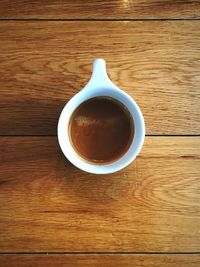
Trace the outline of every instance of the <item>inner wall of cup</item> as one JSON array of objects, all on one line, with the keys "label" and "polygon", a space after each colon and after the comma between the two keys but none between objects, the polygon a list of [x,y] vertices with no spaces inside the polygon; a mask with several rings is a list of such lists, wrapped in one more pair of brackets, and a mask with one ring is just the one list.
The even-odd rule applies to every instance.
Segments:
[{"label": "inner wall of cup", "polygon": [[[63,136],[59,136],[61,148],[68,159],[75,165],[80,168],[89,172],[99,173],[104,172],[109,172],[116,171],[115,168],[120,169],[124,167],[130,163],[138,154],[143,142],[142,126],[141,117],[142,115],[138,107],[129,95],[124,92],[120,90],[99,88],[99,90],[96,89],[95,91],[90,90],[82,91],[76,95],[68,102],[63,111],[61,115],[62,116],[62,123],[61,127],[65,127],[66,131],[63,131],[66,133],[64,139]],[[68,130],[70,118],[76,108],[82,103],[89,99],[97,96],[101,96],[110,97],[115,99],[125,105],[128,109],[132,117],[134,122],[135,130],[132,142],[127,152],[119,159],[111,163],[101,164],[97,164],[87,161],[78,154],[74,149],[71,143]],[[62,147],[65,146],[65,148]]]}]

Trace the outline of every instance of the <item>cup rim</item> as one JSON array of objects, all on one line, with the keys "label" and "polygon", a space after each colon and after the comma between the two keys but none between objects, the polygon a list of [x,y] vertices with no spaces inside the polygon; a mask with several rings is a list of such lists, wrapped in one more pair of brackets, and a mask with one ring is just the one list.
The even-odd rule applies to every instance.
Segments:
[{"label": "cup rim", "polygon": [[[102,88],[98,88],[95,90],[82,90],[72,98],[69,101],[64,107],[59,117],[57,130],[58,140],[61,149],[66,158],[74,165],[78,168],[84,171],[95,174],[107,174],[116,172],[124,168],[132,162],[136,158],[140,151],[143,145],[145,137],[145,128],[144,119],[142,113],[140,109],[134,100],[126,93],[122,90],[118,88],[106,88],[106,93]],[[127,152],[118,159],[112,163],[98,164],[91,163],[80,157],[72,145],[68,133],[68,126],[71,116],[76,108],[82,103],[91,98],[100,96],[111,97],[125,105],[133,117],[134,123],[135,124],[135,119],[137,119],[137,125],[140,129],[138,130],[135,125],[135,131],[132,142]],[[128,105],[126,105],[124,101],[126,101],[127,101]],[[115,94],[113,96],[107,93]],[[136,144],[133,145],[135,139]],[[65,125],[66,131],[63,128]],[[124,100],[122,102],[122,96]]]}]

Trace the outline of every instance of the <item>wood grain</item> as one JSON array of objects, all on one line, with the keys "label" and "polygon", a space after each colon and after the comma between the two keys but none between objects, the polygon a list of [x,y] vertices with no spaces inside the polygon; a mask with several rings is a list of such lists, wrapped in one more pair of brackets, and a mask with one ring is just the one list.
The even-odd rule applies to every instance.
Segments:
[{"label": "wood grain", "polygon": [[1,266],[6,267],[39,267],[50,266],[48,267],[57,266],[71,266],[75,267],[77,266],[100,267],[104,266],[115,267],[127,266],[128,267],[174,267],[199,267],[200,263],[200,255],[0,255],[0,262]]},{"label": "wood grain", "polygon": [[134,0],[108,0],[110,1],[102,0],[93,1],[85,0],[86,1],[78,0],[58,1],[54,0],[37,2],[32,0],[26,0],[22,1],[18,0],[11,1],[7,0],[2,0],[0,3],[0,18],[43,18],[78,19],[106,19],[110,18],[114,19],[149,18],[200,18],[200,2],[197,0],[186,1],[174,0]]},{"label": "wood grain", "polygon": [[42,251],[95,251],[164,251],[168,252],[178,251],[200,251],[200,205],[200,137],[147,137],[141,154],[133,164],[121,171],[114,174],[97,176],[80,171],[69,163],[61,153],[55,137],[0,137],[0,144],[1,151],[0,186],[0,252],[14,252],[21,251],[25,252]]},{"label": "wood grain", "polygon": [[199,88],[200,80],[200,23],[196,21],[158,22],[73,22],[0,22],[0,37],[1,41],[0,54],[0,88],[1,92],[0,103],[1,112],[0,121],[0,135],[44,135],[55,134],[58,117],[65,103],[86,84],[91,74],[91,63],[94,58],[101,57],[106,59],[109,74],[113,82],[130,94],[136,101],[142,109],[145,118],[147,134],[200,134],[200,92]]}]

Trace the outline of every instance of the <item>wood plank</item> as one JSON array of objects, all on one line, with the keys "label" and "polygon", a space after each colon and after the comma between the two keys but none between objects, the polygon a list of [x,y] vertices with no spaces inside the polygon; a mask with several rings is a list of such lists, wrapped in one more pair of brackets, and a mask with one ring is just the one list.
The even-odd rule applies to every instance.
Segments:
[{"label": "wood plank", "polygon": [[0,18],[42,18],[79,19],[77,18],[86,19],[86,18],[93,19],[106,19],[110,18],[115,19],[127,18],[125,19],[138,18],[200,18],[200,3],[198,0],[184,1],[176,0],[172,1],[152,0],[108,0],[110,1],[102,0],[94,1],[84,0],[86,1],[78,0],[58,1],[54,0],[48,1],[41,1],[39,2],[31,0],[26,0],[22,1],[18,0],[11,1],[7,0],[2,0],[0,3]]},{"label": "wood plank", "polygon": [[200,137],[147,137],[141,154],[130,166],[121,171],[111,175],[94,175],[83,172],[72,166],[62,155],[55,137],[0,137],[1,154],[0,183],[0,252],[12,252],[21,251],[25,252],[42,251],[129,251],[165,251],[169,252],[178,251],[200,251],[200,205]]},{"label": "wood plank", "polygon": [[0,255],[0,261],[3,267],[36,267],[43,267],[48,265],[49,267],[54,266],[74,266],[72,267],[81,266],[88,267],[92,266],[99,267],[104,266],[115,267],[119,267],[123,266],[132,267],[132,266],[137,267],[175,267],[179,266],[184,267],[199,267],[200,263],[200,255]]},{"label": "wood plank", "polygon": [[140,106],[144,114],[147,134],[200,134],[200,118],[199,114],[200,100],[200,92],[199,88],[200,80],[200,23],[196,21],[158,22],[153,22],[37,22],[0,22],[0,37],[1,41],[0,54],[0,84],[1,96],[0,101],[1,111],[0,122],[1,126],[0,134],[5,135],[9,134],[26,135],[44,135],[55,134],[58,117],[65,103],[85,85],[91,73],[91,65],[93,58],[102,57],[107,60],[108,71],[112,80],[131,95]]}]

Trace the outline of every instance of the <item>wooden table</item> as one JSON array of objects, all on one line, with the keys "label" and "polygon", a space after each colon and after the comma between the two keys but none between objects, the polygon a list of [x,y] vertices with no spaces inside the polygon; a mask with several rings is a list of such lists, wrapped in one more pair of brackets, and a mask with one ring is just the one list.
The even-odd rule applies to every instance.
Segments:
[{"label": "wooden table", "polygon": [[[71,0],[65,1],[1,0],[0,7],[0,142],[1,155],[0,182],[0,266],[148,266],[200,266],[200,20],[200,1],[141,0],[91,1]],[[144,146],[138,158],[130,166],[115,174],[98,176],[82,172],[70,164],[63,156],[57,143],[56,130],[58,117],[65,103],[85,85],[91,74],[91,62],[98,57],[103,57],[107,62],[107,68],[112,81],[131,95],[142,109],[146,124],[146,137]]]}]

